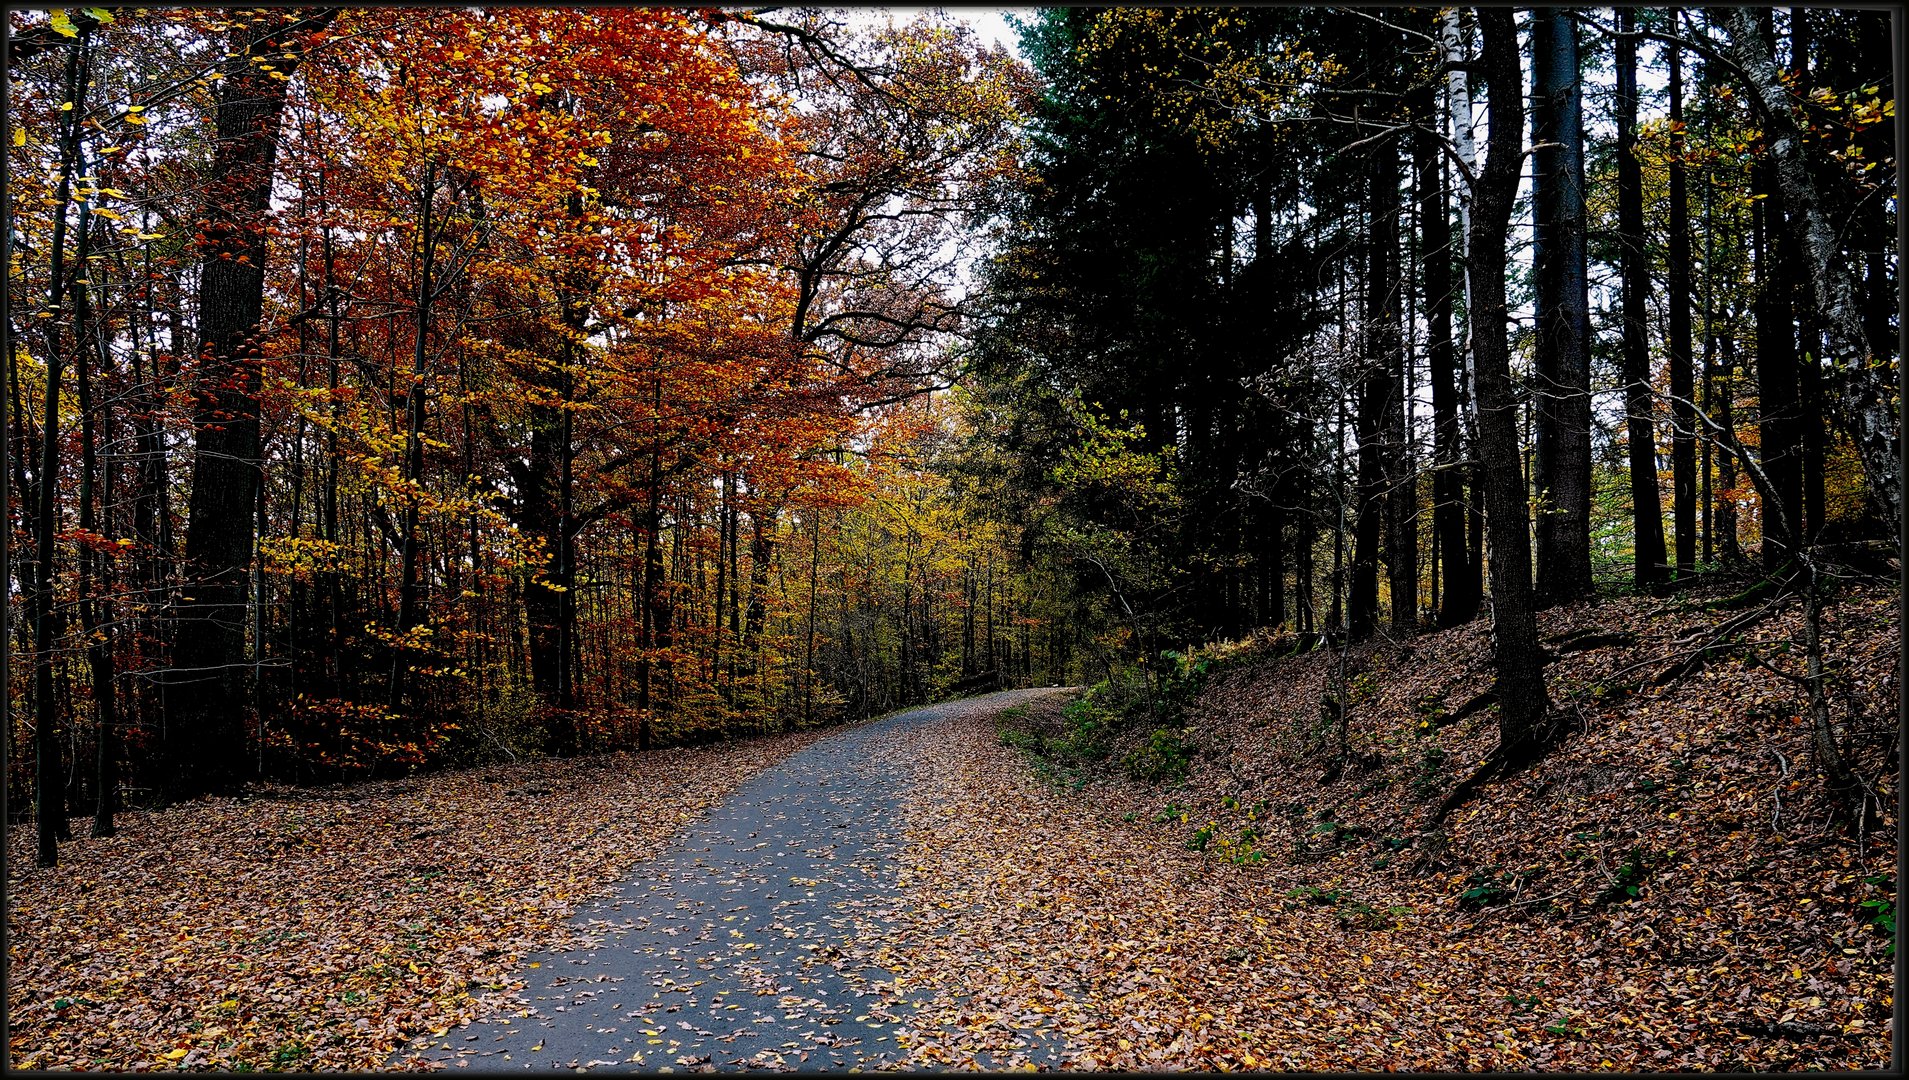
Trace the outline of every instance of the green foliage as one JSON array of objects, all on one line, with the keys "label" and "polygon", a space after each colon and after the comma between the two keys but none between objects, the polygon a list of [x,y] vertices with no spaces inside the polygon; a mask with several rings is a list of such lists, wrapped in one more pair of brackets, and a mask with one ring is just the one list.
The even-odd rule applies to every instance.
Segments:
[{"label": "green foliage", "polygon": [[1894,881],[1885,875],[1872,875],[1864,878],[1865,883],[1879,888],[1884,896],[1861,901],[1858,909],[1866,915],[1866,921],[1874,933],[1888,937],[1886,955],[1893,957],[1896,950],[1897,912],[1894,897],[1895,890]]},{"label": "green foliage", "polygon": [[1365,901],[1354,900],[1341,889],[1307,885],[1289,891],[1286,897],[1306,904],[1333,908],[1335,919],[1341,927],[1348,929],[1381,930],[1394,928],[1401,916],[1410,914],[1411,908],[1402,904],[1379,908]]},{"label": "green foliage", "polygon": [[1413,779],[1413,790],[1420,799],[1433,797],[1443,790],[1446,784],[1448,755],[1434,742],[1428,740],[1420,753]]},{"label": "green foliage", "polygon": [[1508,902],[1515,892],[1509,886],[1509,879],[1499,874],[1495,867],[1487,870],[1473,873],[1468,879],[1468,887],[1459,894],[1456,902],[1460,908],[1474,911]]},{"label": "green foliage", "polygon": [[1651,865],[1669,854],[1655,855],[1635,846],[1630,849],[1625,858],[1613,871],[1611,884],[1600,894],[1599,902],[1610,903],[1628,902],[1640,896],[1643,883],[1649,874]]},{"label": "green foliage", "polygon": [[1167,729],[1156,729],[1144,746],[1130,753],[1123,759],[1122,764],[1130,777],[1149,783],[1177,783],[1184,779],[1190,764],[1190,749],[1181,739],[1178,733]]}]

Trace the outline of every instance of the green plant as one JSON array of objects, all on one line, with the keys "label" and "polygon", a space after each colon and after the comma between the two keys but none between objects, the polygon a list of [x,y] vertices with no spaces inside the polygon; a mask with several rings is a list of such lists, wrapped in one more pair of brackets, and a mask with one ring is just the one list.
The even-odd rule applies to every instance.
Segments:
[{"label": "green plant", "polygon": [[1297,888],[1287,893],[1288,898],[1300,900],[1313,904],[1336,906],[1344,900],[1346,894],[1336,889],[1326,889],[1309,885]]},{"label": "green plant", "polygon": [[1458,906],[1468,910],[1479,910],[1507,902],[1514,894],[1506,878],[1500,875],[1495,867],[1469,875],[1466,889],[1460,892],[1457,899]]},{"label": "green plant", "polygon": [[1649,875],[1651,864],[1670,854],[1656,856],[1638,847],[1632,847],[1624,859],[1613,872],[1611,882],[1599,897],[1599,901],[1605,903],[1629,902],[1640,896],[1643,883]]},{"label": "green plant", "polygon": [[1429,739],[1420,754],[1413,781],[1413,790],[1419,798],[1428,798],[1439,793],[1446,784],[1448,755]]},{"label": "green plant", "polygon": [[1537,994],[1521,995],[1514,993],[1509,993],[1504,996],[1504,1000],[1512,1005],[1514,1011],[1520,1013],[1532,1013],[1541,1003],[1541,999]]},{"label": "green plant", "polygon": [[1896,950],[1896,908],[1894,900],[1894,881],[1886,875],[1872,875],[1864,878],[1864,883],[1877,887],[1885,893],[1884,897],[1862,901],[1858,907],[1868,915],[1866,922],[1874,932],[1887,937],[1886,955],[1893,957]]},{"label": "green plant", "polygon": [[1190,749],[1176,732],[1165,729],[1156,729],[1151,735],[1147,744],[1127,755],[1121,762],[1129,777],[1149,783],[1175,783],[1183,780],[1190,765]]},{"label": "green plant", "polygon": [[1198,828],[1186,844],[1190,849],[1198,851],[1205,851],[1211,842],[1217,829],[1217,822],[1211,822]]}]

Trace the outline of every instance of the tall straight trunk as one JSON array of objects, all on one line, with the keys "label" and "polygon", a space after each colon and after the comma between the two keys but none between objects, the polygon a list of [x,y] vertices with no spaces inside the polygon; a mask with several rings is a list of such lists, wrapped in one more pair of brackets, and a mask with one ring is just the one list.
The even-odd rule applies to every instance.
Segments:
[{"label": "tall straight trunk", "polygon": [[1522,157],[1522,88],[1516,31],[1510,8],[1490,8],[1477,11],[1482,33],[1481,67],[1489,84],[1487,157],[1474,186],[1468,251],[1472,302],[1472,339],[1475,359],[1478,440],[1489,533],[1495,679],[1500,738],[1498,754],[1510,762],[1538,754],[1549,739],[1548,700],[1536,627],[1525,484],[1518,465],[1517,404],[1510,373],[1505,282],[1510,213]]},{"label": "tall straight trunk", "polygon": [[1691,258],[1686,171],[1681,157],[1685,138],[1677,126],[1682,124],[1684,83],[1681,50],[1675,46],[1669,48],[1669,113],[1673,127],[1671,156],[1668,170],[1669,232],[1667,255],[1668,314],[1667,323],[1668,384],[1672,398],[1673,517],[1676,566],[1680,575],[1694,570],[1697,538],[1696,503],[1696,458],[1697,418],[1690,403],[1694,398],[1689,310],[1694,296],[1691,286]]},{"label": "tall straight trunk", "polygon": [[1583,139],[1581,117],[1582,87],[1575,24],[1565,9],[1543,8],[1533,11],[1531,39],[1534,62],[1533,142],[1534,274],[1536,289],[1536,480],[1544,501],[1536,522],[1538,602],[1546,607],[1589,595],[1590,430],[1588,286],[1585,235]]},{"label": "tall straight trunk", "polygon": [[[44,319],[46,349],[44,403],[36,493],[34,577],[29,615],[34,635],[34,782],[38,866],[56,866],[66,808],[60,782],[60,745],[54,683],[54,645],[61,623],[53,601],[53,567],[56,555],[59,448],[58,424],[65,345],[61,331],[62,318]],[[60,176],[55,193],[55,214],[50,247],[48,308],[58,314],[66,297],[66,217],[81,146],[79,122],[90,81],[91,25],[83,25],[78,42],[68,47],[64,76],[65,95],[74,106],[62,114],[59,145]],[[76,274],[82,278],[88,271],[83,261]]]},{"label": "tall straight trunk", "polygon": [[[114,836],[117,788],[115,739],[118,721],[115,692],[114,643],[110,608],[112,559],[101,559],[88,545],[81,544],[79,556],[79,610],[94,701],[96,728],[95,768],[96,790],[93,836]],[[103,348],[96,348],[106,337],[95,324],[90,302],[93,269],[90,260],[92,215],[84,202],[80,209],[76,247],[77,272],[71,282],[75,377],[81,433],[79,525],[90,536],[101,534],[101,509],[110,497],[110,470],[102,468],[98,453],[100,420],[111,413],[97,411],[89,353],[97,356],[101,376],[109,360]]]},{"label": "tall straight trunk", "polygon": [[[1704,331],[1701,377],[1701,407],[1706,414],[1716,418],[1715,395],[1719,316],[1716,297],[1716,275],[1706,273],[1702,300]],[[1703,439],[1700,444],[1699,481],[1700,487],[1698,507],[1701,512],[1701,559],[1708,564],[1715,558],[1716,505],[1713,499],[1713,439]],[[1704,264],[1707,268],[1715,265],[1715,214],[1714,185],[1704,184],[1703,227],[1705,239]],[[1673,404],[1673,415],[1690,411],[1684,406]]]},{"label": "tall straight trunk", "polygon": [[265,228],[280,121],[302,34],[328,26],[336,10],[270,15],[276,25],[253,40],[238,30],[217,89],[213,157],[202,187],[205,201],[197,232],[204,234],[199,289],[200,371],[193,413],[194,451],[185,556],[187,587],[175,611],[176,632],[171,670],[167,671],[166,782],[172,796],[234,787],[248,772],[245,727],[247,589],[262,461],[259,397],[264,271],[268,248]]},{"label": "tall straight trunk", "polygon": [[662,524],[662,394],[660,374],[652,379],[652,414],[655,427],[651,434],[646,512],[644,516],[644,565],[642,581],[641,621],[643,654],[638,665],[639,750],[647,750],[652,746],[657,694],[655,684],[658,676],[665,668],[659,657],[660,650],[668,648],[673,640],[671,622],[672,612],[666,587],[660,532]]},{"label": "tall straight trunk", "polygon": [[[1391,369],[1383,356],[1378,327],[1382,319],[1378,269],[1383,261],[1375,223],[1368,223],[1363,312],[1355,423],[1358,451],[1351,578],[1347,600],[1348,632],[1353,640],[1364,640],[1376,630],[1379,612],[1378,564],[1385,510],[1385,454],[1382,443]],[[1369,175],[1368,206],[1376,206],[1378,180]]]},{"label": "tall straight trunk", "polygon": [[[1335,389],[1336,420],[1333,453],[1332,504],[1334,512],[1333,526],[1332,596],[1329,618],[1329,631],[1351,635],[1350,620],[1347,616],[1347,581],[1345,561],[1347,532],[1347,481],[1345,463],[1345,448],[1347,429],[1347,395],[1351,391],[1343,377]],[[1339,307],[1341,314],[1339,353],[1344,356],[1344,330],[1345,293],[1342,268],[1338,291]]]},{"label": "tall straight trunk", "polygon": [[1449,219],[1449,193],[1434,118],[1428,115],[1432,102],[1429,88],[1417,110],[1427,125],[1415,135],[1414,160],[1420,210],[1424,290],[1428,329],[1427,355],[1433,414],[1433,541],[1437,556],[1431,569],[1437,600],[1437,624],[1444,628],[1461,624],[1476,616],[1480,600],[1479,575],[1465,532],[1462,453],[1458,412],[1460,372],[1453,330],[1454,305],[1453,240]]},{"label": "tall straight trunk", "polygon": [[1402,215],[1398,144],[1388,138],[1380,143],[1373,154],[1372,191],[1372,279],[1370,285],[1372,350],[1369,359],[1377,378],[1367,384],[1375,392],[1384,501],[1384,543],[1390,598],[1392,633],[1406,638],[1415,632],[1417,620],[1417,501],[1409,454],[1409,396],[1404,393],[1408,362],[1401,329],[1403,287],[1400,260],[1400,220]]},{"label": "tall straight trunk", "polygon": [[[1797,418],[1803,505],[1799,541],[1808,545],[1818,536],[1824,522],[1825,470],[1827,447],[1821,367],[1822,335],[1812,309],[1812,299],[1806,276],[1791,272],[1789,300],[1798,321],[1798,401]],[[1812,89],[1810,58],[1812,49],[1811,22],[1807,8],[1790,8],[1791,70],[1797,95],[1807,98]],[[1887,353],[1874,345],[1876,337],[1865,324],[1865,336],[1873,352]],[[1793,244],[1785,260],[1793,259],[1792,269],[1801,263],[1800,253],[1795,253]]]},{"label": "tall straight trunk", "polygon": [[1776,572],[1792,561],[1801,521],[1802,482],[1799,455],[1797,359],[1787,274],[1781,269],[1790,246],[1781,239],[1784,210],[1780,191],[1773,190],[1765,166],[1752,166],[1754,194],[1765,196],[1753,205],[1756,276],[1755,339],[1758,386],[1759,454],[1775,503],[1763,508],[1763,562],[1767,571]]},{"label": "tall straight trunk", "polygon": [[[1622,357],[1629,458],[1629,483],[1633,506],[1634,584],[1641,591],[1651,591],[1664,581],[1666,556],[1656,454],[1647,327],[1648,312],[1649,266],[1644,243],[1644,214],[1641,167],[1638,160],[1636,130],[1638,101],[1635,39],[1621,36],[1616,42],[1617,138],[1617,185],[1622,284]],[[1626,7],[1619,12],[1619,31],[1628,34],[1634,30],[1635,13]]]},{"label": "tall straight trunk", "polygon": [[[422,487],[424,467],[423,436],[428,349],[427,340],[430,329],[433,285],[432,276],[436,244],[432,218],[436,178],[434,163],[427,162],[419,196],[420,228],[419,274],[415,306],[413,362],[406,399],[406,446],[402,476],[410,484]],[[421,501],[418,490],[408,493],[401,534],[400,602],[397,627],[400,644],[392,650],[387,700],[392,708],[399,708],[404,698],[404,661],[409,647],[402,642],[419,622],[418,541]]]}]

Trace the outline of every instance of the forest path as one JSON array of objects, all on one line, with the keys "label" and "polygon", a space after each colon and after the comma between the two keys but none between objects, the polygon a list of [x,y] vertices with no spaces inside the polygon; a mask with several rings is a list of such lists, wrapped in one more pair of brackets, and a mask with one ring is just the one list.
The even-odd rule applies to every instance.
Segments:
[{"label": "forest path", "polygon": [[[605,1067],[684,1070],[735,1067],[807,1070],[879,1066],[907,1055],[895,1036],[912,1005],[894,993],[876,958],[906,905],[893,861],[903,844],[901,811],[914,777],[912,750],[924,728],[999,710],[1052,690],[998,692],[895,714],[830,736],[754,777],[609,895],[582,908],[572,918],[586,945],[573,951],[532,954],[520,972],[526,986],[501,1014],[451,1031],[398,1056],[475,1070]],[[1035,1046],[1032,1056],[1052,1061],[1059,1048]]]}]

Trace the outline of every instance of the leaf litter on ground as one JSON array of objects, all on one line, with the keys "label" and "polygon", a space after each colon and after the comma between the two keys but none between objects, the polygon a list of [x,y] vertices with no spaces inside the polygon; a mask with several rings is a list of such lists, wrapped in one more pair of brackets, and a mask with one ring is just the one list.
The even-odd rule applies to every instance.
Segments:
[{"label": "leaf litter on ground", "polygon": [[812,731],[707,747],[517,763],[330,789],[263,788],[246,798],[205,800],[158,812],[127,812],[115,837],[69,841],[52,871],[33,867],[31,826],[8,831],[10,1065],[24,1069],[285,1068],[362,1069],[380,1066],[411,1035],[442,1032],[512,1003],[520,960],[528,953],[570,945],[578,931],[565,921],[581,902],[603,892],[749,777],[826,734]]}]

